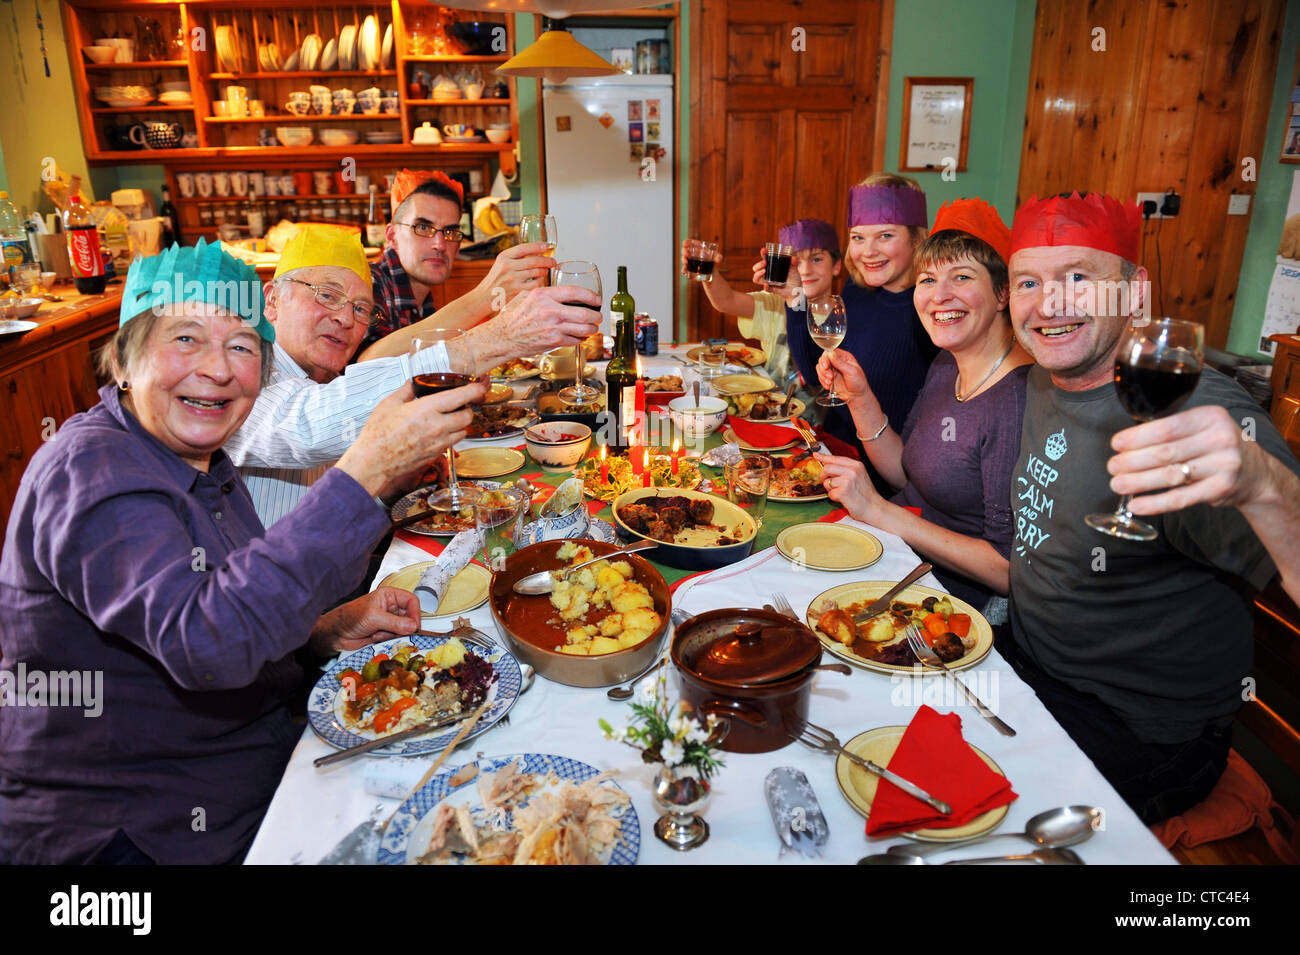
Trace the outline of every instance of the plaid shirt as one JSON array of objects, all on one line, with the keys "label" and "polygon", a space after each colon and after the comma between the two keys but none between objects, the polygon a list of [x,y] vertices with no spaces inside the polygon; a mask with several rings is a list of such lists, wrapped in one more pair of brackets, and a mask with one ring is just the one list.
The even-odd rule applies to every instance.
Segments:
[{"label": "plaid shirt", "polygon": [[378,260],[371,264],[374,298],[378,314],[357,350],[358,354],[377,341],[394,331],[409,326],[434,313],[435,309],[432,293],[428,296],[422,308],[418,308],[411,283],[401,264],[396,250],[389,246]]}]

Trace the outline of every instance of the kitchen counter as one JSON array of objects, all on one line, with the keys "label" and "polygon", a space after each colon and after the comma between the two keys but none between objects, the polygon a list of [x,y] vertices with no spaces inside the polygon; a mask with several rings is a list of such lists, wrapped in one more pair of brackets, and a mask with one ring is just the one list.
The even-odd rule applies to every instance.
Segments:
[{"label": "kitchen counter", "polygon": [[66,419],[97,404],[99,381],[95,369],[95,355],[116,329],[121,298],[121,280],[98,295],[80,295],[72,285],[60,286],[53,292],[64,300],[57,303],[48,302],[31,318],[39,327],[21,335],[0,338],[0,401],[7,412],[0,416],[0,527],[5,526],[22,475],[32,455]]}]

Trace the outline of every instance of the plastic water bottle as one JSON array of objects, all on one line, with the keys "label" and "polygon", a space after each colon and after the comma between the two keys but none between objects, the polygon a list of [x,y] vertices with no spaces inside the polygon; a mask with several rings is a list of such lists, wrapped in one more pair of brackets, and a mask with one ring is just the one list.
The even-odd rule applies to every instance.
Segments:
[{"label": "plastic water bottle", "polygon": [[3,268],[7,270],[23,263],[33,261],[22,218],[10,199],[7,191],[0,191],[0,242],[3,248]]}]

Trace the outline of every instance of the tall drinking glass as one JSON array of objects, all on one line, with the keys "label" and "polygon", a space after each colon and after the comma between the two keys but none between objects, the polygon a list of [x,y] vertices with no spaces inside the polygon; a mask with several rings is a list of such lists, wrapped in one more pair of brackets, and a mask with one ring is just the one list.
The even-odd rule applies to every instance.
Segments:
[{"label": "tall drinking glass", "polygon": [[[807,303],[808,316],[807,321],[809,331],[813,341],[827,353],[834,350],[843,340],[847,331],[847,313],[842,299],[836,295],[830,295],[816,301]],[[830,390],[818,396],[816,400],[819,405],[829,407],[844,405],[845,401],[836,394],[834,388],[834,374]]]},{"label": "tall drinking glass", "polygon": [[[1204,357],[1204,329],[1202,324],[1165,318],[1157,320],[1135,320],[1121,341],[1116,357],[1115,380],[1117,394],[1126,411],[1139,423],[1177,412],[1191,395],[1199,378]],[[1103,533],[1125,539],[1143,541],[1155,540],[1159,536],[1153,526],[1133,517],[1129,509],[1132,495],[1123,495],[1113,513],[1088,514],[1084,520],[1091,527]]]},{"label": "tall drinking glass", "polygon": [[[596,264],[586,261],[573,260],[560,263],[552,272],[552,286],[569,285],[589,289],[604,299],[600,275]],[[575,347],[575,385],[559,392],[559,399],[567,405],[590,405],[596,403],[602,394],[599,390],[586,384],[585,373],[585,350],[581,343]],[[602,307],[574,301],[564,304],[592,309],[599,314]]]},{"label": "tall drinking glass", "polygon": [[[426,330],[411,342],[409,353],[413,361],[419,353],[441,343],[447,351],[447,370],[440,372],[417,373],[413,375],[412,384],[415,396],[422,397],[468,385],[475,380],[475,365],[463,329],[434,329]],[[481,492],[477,485],[460,485],[456,474],[453,448],[447,448],[446,455],[448,470],[448,487],[437,491],[428,498],[429,507],[439,510],[457,510],[471,506]]]}]

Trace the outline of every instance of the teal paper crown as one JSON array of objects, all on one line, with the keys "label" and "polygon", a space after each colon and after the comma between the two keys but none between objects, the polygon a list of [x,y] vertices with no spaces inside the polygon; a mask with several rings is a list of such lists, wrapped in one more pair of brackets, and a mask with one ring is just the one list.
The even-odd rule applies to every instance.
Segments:
[{"label": "teal paper crown", "polygon": [[264,315],[263,284],[252,266],[226,253],[218,243],[208,244],[201,237],[192,248],[175,245],[155,256],[135,259],[130,266],[123,288],[119,327],[146,311],[160,312],[166,305],[195,301],[217,305],[242,318],[266,341],[275,342],[274,328]]}]

